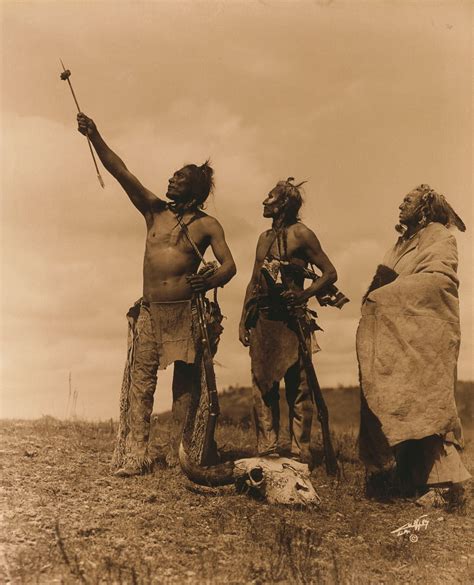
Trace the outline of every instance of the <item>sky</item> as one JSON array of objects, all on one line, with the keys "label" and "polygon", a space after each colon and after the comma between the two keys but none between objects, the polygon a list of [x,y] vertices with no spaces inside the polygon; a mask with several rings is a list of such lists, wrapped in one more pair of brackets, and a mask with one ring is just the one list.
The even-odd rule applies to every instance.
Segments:
[{"label": "sky", "polygon": [[[125,312],[141,294],[145,223],[114,179],[102,168],[106,189],[99,186],[85,139],[76,131],[76,109],[66,83],[60,80],[59,57],[72,72],[71,80],[83,111],[94,119],[105,140],[145,186],[162,197],[169,177],[184,164],[212,158],[217,186],[206,211],[220,220],[237,263],[238,274],[219,295],[226,326],[217,357],[216,374],[219,388],[250,383],[249,352],[239,344],[237,332],[243,298],[253,263],[257,237],[270,224],[262,216],[262,200],[277,181],[291,176],[306,181],[303,221],[314,230],[339,273],[338,285],[352,301],[342,309],[319,309],[321,351],[314,360],[322,386],[357,384],[355,334],[360,314],[360,300],[386,250],[395,242],[398,207],[404,195],[419,183],[428,183],[445,195],[469,228],[464,234],[456,233],[460,258],[462,343],[458,373],[459,379],[473,379],[472,174],[472,3],[468,1],[272,1],[142,2],[138,1],[24,2],[4,0],[0,3],[1,27],[1,344],[1,417],[78,416],[89,419],[117,418],[127,332]],[[171,369],[160,373],[154,410],[169,409]],[[72,391],[77,393],[77,406],[71,409],[69,373]]]}]

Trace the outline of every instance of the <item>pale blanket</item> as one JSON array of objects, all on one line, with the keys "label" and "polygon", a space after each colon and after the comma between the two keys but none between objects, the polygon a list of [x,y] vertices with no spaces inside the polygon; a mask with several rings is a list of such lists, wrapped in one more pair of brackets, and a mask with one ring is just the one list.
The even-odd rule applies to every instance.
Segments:
[{"label": "pale blanket", "polygon": [[400,274],[396,280],[370,293],[362,308],[362,315],[357,334],[357,348],[362,392],[369,408],[381,424],[381,430],[390,447],[409,439],[418,439],[435,434],[443,435],[451,431],[459,438],[461,429],[454,398],[457,362],[460,340],[456,241],[447,228],[438,223],[431,223],[402,245],[398,244],[386,255],[385,264]]}]

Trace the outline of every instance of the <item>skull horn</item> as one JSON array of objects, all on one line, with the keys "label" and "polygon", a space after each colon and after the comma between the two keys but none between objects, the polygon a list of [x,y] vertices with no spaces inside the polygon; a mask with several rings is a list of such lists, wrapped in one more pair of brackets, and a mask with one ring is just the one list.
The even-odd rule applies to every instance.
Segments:
[{"label": "skull horn", "polygon": [[233,461],[219,464],[207,467],[199,465],[192,460],[181,443],[179,450],[179,459],[181,468],[188,479],[199,485],[214,487],[226,485],[234,483],[241,475],[247,475],[238,470]]}]

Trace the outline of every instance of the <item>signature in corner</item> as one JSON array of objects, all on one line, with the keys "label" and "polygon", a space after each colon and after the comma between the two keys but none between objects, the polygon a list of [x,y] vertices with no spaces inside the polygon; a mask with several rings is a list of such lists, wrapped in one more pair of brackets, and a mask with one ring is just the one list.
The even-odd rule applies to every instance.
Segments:
[{"label": "signature in corner", "polygon": [[390,532],[396,536],[402,536],[406,534],[410,535],[409,538],[411,542],[418,542],[418,536],[412,532],[418,532],[423,529],[426,530],[428,526],[429,522],[428,515],[426,514],[415,519],[412,523],[408,523]]}]

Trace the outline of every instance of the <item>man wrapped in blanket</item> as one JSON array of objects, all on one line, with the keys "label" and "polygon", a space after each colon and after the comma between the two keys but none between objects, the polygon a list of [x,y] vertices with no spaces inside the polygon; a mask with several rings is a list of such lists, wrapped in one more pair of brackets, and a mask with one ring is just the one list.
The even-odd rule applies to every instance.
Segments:
[{"label": "man wrapped in blanket", "polygon": [[361,415],[359,444],[360,456],[366,467],[368,476],[367,493],[374,496],[394,468],[401,495],[421,497],[418,503],[431,505],[448,500],[451,494],[462,492],[461,483],[470,478],[458,453],[462,445],[462,430],[456,407],[454,394],[460,338],[456,239],[449,229],[453,226],[465,232],[465,225],[443,196],[423,183],[409,193],[400,206],[398,231],[402,233],[394,247],[388,251],[363,300],[362,315],[357,334],[357,344],[361,389]]}]

